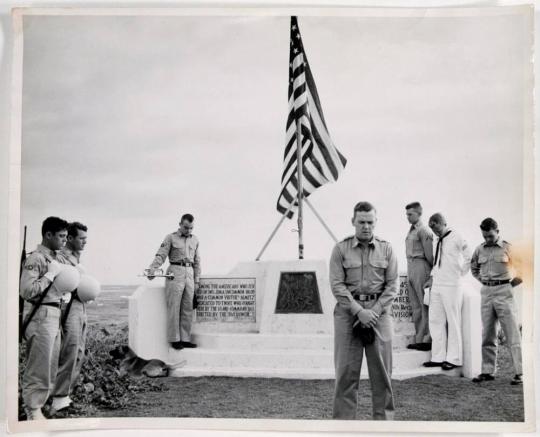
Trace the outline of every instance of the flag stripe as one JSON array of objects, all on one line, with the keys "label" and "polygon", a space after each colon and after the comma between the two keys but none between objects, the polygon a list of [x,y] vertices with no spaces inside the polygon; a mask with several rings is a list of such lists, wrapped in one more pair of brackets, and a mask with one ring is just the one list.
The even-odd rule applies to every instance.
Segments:
[{"label": "flag stripe", "polygon": [[302,143],[301,147],[303,195],[307,197],[321,186],[327,183],[336,181],[346,164],[346,159],[335,147],[330,137],[324,117],[317,90],[304,49],[296,17],[291,17],[290,54],[289,58],[288,115],[286,123],[286,132],[284,156],[284,166],[281,181],[281,191],[278,199],[277,206],[278,212],[285,213],[291,204],[295,207],[286,215],[291,218],[294,210],[298,203],[298,191],[297,182],[298,173],[297,150],[297,127],[299,123]]}]

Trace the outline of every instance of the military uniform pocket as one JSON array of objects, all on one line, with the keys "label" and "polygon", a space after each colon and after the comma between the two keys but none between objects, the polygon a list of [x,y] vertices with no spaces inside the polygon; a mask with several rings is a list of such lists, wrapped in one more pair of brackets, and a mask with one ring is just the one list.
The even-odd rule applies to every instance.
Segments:
[{"label": "military uniform pocket", "polygon": [[385,272],[388,267],[388,260],[381,258],[375,258],[370,260],[369,264],[370,264],[371,279],[379,280],[384,281],[385,276]]},{"label": "military uniform pocket", "polygon": [[361,260],[344,260],[343,265],[346,275],[345,279],[347,283],[355,284],[361,280],[362,276],[362,264]]}]

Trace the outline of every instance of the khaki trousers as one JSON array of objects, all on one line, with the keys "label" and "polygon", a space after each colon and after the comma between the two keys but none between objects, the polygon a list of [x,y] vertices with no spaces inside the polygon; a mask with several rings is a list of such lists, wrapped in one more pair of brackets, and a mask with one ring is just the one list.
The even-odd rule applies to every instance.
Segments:
[{"label": "khaki trousers", "polygon": [[497,325],[500,323],[506,338],[511,354],[515,374],[522,374],[521,337],[517,320],[516,307],[514,299],[512,286],[509,283],[497,286],[482,286],[481,291],[482,337],[482,373],[493,374],[496,370],[497,348]]},{"label": "khaki trousers", "polygon": [[[334,356],[336,379],[333,406],[333,418],[338,419],[356,419],[358,388],[364,351],[366,356],[372,395],[373,419],[378,420],[392,420],[394,415],[394,403],[391,382],[392,360],[392,317],[387,314],[381,315],[376,326],[376,338],[374,343],[370,345],[364,345],[361,340],[352,334],[352,326],[355,319],[349,312],[337,304],[334,311],[335,343]],[[376,301],[366,304],[365,308],[370,308]]]},{"label": "khaki trousers", "polygon": [[[26,407],[32,409],[42,408],[54,388],[57,371],[61,339],[60,322],[61,309],[42,304],[28,325],[25,333],[26,343],[26,365],[22,379],[22,397]],[[25,319],[31,310],[32,304],[25,303]]]},{"label": "khaki trousers", "polygon": [[412,309],[412,317],[416,332],[415,339],[415,343],[427,343],[431,342],[429,327],[428,306],[424,304],[424,285],[430,276],[431,268],[425,259],[417,258],[408,259],[407,265],[408,283],[408,291]]},{"label": "khaki trousers", "polygon": [[53,396],[66,396],[70,395],[75,385],[81,369],[84,359],[85,346],[87,327],[87,321],[86,310],[84,304],[78,300],[74,298],[69,313],[62,331],[62,337],[57,376]]},{"label": "khaki trousers", "polygon": [[191,338],[191,332],[193,313],[194,279],[193,268],[189,267],[170,265],[167,270],[167,273],[174,273],[174,279],[167,279],[165,288],[167,304],[167,338],[169,342],[173,342],[182,341],[189,342]]}]

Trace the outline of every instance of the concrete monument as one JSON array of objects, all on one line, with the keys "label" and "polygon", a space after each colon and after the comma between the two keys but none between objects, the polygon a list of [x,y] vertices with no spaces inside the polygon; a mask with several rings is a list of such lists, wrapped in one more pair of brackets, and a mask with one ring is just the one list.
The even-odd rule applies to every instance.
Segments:
[{"label": "concrete monument", "polygon": [[[309,379],[334,379],[333,348],[333,310],[336,303],[329,286],[327,264],[323,261],[298,260],[294,261],[257,261],[240,263],[227,275],[217,277],[203,276],[198,294],[199,303],[193,326],[193,337],[199,348],[176,350],[170,347],[166,339],[166,310],[164,284],[156,282],[140,287],[129,300],[129,345],[138,355],[146,359],[156,358],[168,362],[186,361],[186,365],[175,370],[174,376],[201,376],[205,375],[253,377],[271,377]],[[400,288],[392,307],[395,334],[393,339],[394,359],[393,378],[399,379],[442,372],[439,368],[424,368],[421,364],[429,359],[429,353],[405,349],[415,334],[405,275],[400,275]],[[463,312],[464,366],[449,373],[473,378],[480,370],[481,325],[480,318],[480,298],[477,290],[465,284]]]}]

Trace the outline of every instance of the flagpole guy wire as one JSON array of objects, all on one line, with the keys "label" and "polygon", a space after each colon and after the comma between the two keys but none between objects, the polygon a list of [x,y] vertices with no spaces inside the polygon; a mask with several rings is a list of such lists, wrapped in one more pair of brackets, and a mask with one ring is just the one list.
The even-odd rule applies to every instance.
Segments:
[{"label": "flagpole guy wire", "polygon": [[256,258],[256,261],[259,261],[262,255],[280,227],[284,220],[292,209],[294,205],[293,201],[289,206],[286,212],[284,213],[276,226],[266,242]]},{"label": "flagpole guy wire", "polygon": [[338,241],[337,239],[325,222],[315,209],[311,203],[306,197],[304,200],[314,214],[329,234],[333,240],[337,243]]}]

